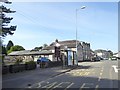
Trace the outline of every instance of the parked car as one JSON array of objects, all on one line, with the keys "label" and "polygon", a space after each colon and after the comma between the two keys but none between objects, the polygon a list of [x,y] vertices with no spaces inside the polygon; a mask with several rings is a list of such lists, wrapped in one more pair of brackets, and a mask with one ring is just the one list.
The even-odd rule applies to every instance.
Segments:
[{"label": "parked car", "polygon": [[104,60],[108,60],[110,58],[103,58]]},{"label": "parked car", "polygon": [[40,64],[42,62],[50,62],[50,60],[45,57],[42,57],[37,59],[37,64]]},{"label": "parked car", "polygon": [[117,57],[114,56],[110,59],[113,60],[117,60]]},{"label": "parked car", "polygon": [[99,57],[96,57],[92,58],[92,61],[100,61],[102,59]]}]

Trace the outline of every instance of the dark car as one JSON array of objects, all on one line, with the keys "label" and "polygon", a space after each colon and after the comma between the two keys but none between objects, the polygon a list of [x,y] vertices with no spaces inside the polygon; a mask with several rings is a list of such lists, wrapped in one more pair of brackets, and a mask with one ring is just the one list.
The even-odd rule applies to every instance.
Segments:
[{"label": "dark car", "polygon": [[93,59],[92,57],[92,61],[100,61],[102,59],[98,57],[94,57]]}]

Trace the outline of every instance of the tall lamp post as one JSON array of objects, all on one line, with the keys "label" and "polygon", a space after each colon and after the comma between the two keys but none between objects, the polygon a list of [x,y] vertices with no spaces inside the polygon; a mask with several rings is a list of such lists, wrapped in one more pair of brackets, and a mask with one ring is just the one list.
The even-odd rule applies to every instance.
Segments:
[{"label": "tall lamp post", "polygon": [[77,23],[78,25],[77,20],[77,12],[81,9],[85,9],[87,7],[83,6],[80,8],[76,9],[76,62],[78,66],[78,62],[77,51],[77,34],[78,32]]}]

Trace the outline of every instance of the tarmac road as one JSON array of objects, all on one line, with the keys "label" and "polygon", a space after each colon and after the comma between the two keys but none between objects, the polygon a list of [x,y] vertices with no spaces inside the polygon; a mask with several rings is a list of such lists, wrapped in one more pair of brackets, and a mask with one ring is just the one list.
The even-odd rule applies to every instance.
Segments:
[{"label": "tarmac road", "polygon": [[59,75],[53,78],[49,78],[49,79],[38,83],[31,86],[33,87],[30,88],[50,88],[50,90],[53,90],[57,88],[62,88],[66,89],[73,88],[79,88],[79,90],[82,90],[84,88],[94,88],[96,90],[100,88],[110,88],[110,90],[114,88],[118,88],[118,65],[117,61],[103,60],[105,61],[95,62],[85,62],[79,63],[79,67],[70,71],[71,72],[67,72]]},{"label": "tarmac road", "polygon": [[[66,89],[73,88],[79,88],[79,90],[81,90],[84,88],[93,88],[96,90],[99,88],[118,88],[118,72],[119,70],[118,65],[118,61],[102,60],[103,61],[95,62],[80,62],[78,67],[72,70],[68,69],[62,69],[61,67],[42,69],[37,69],[33,71],[17,73],[13,75],[14,74],[11,74],[3,76],[3,88],[47,88],[51,90],[58,88],[62,88]],[[65,73],[63,73],[60,72],[64,72]]]}]

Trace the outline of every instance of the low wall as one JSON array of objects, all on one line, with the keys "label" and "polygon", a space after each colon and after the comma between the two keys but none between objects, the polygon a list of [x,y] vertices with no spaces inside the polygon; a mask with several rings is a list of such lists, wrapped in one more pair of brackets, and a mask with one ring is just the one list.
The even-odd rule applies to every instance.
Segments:
[{"label": "low wall", "polygon": [[2,73],[3,75],[9,73],[14,73],[21,72],[25,70],[31,70],[36,69],[36,62],[34,63],[21,64],[7,65],[2,66]]}]

